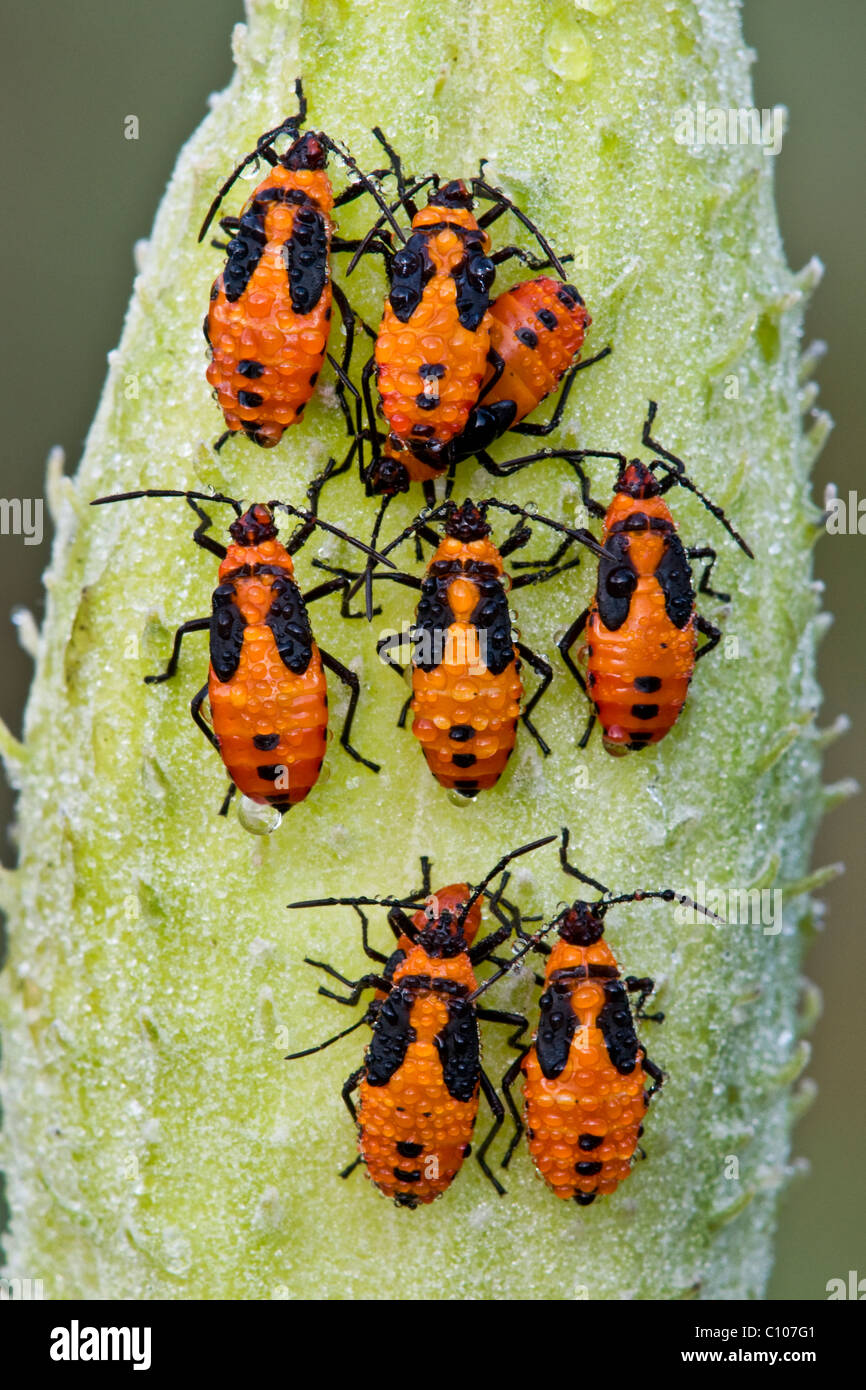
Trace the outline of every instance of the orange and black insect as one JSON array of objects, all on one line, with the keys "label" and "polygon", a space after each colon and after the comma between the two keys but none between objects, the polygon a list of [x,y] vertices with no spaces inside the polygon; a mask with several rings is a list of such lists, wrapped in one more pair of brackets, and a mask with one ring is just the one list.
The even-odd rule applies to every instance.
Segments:
[{"label": "orange and black insect", "polygon": [[[335,578],[302,594],[294,574],[293,557],[319,526],[370,553],[367,546],[308,511],[279,502],[254,503],[245,510],[238,500],[217,494],[151,488],[97,499],[92,505],[150,497],[182,497],[201,520],[193,534],[194,543],[220,558],[219,583],[213,594],[211,616],[186,621],[177,629],[168,665],[162,673],[145,677],[146,683],[160,683],[176,674],[183,636],[205,630],[211,635],[209,679],[193,698],[190,708],[193,720],[220,754],[232,781],[220,812],[225,814],[236,789],[254,802],[270,804],[283,813],[305,798],[318,779],[326,749],[328,706],[325,666],[349,688],[349,702],[340,742],[353,759],[378,772],[378,765],[361,756],[349,740],[360,691],[358,676],[315,643],[307,611],[309,603],[346,587],[346,580]],[[212,522],[200,502],[228,503],[237,517],[229,528],[231,543],[227,549],[207,534]],[[279,541],[273,517],[278,507],[301,521],[285,546]],[[203,718],[202,706],[208,698],[213,727]]]},{"label": "orange and black insect", "polygon": [[[556,1196],[589,1206],[598,1195],[609,1194],[627,1177],[643,1130],[643,1121],[649,1101],[663,1083],[663,1074],[638,1039],[634,1019],[662,1022],[663,1014],[646,1014],[644,1005],[656,986],[651,978],[622,977],[612,950],[603,938],[606,912],[615,905],[654,899],[697,907],[691,899],[668,889],[617,895],[570,864],[567,857],[569,831],[563,829],[560,853],[563,870],[600,892],[596,902],[577,901],[560,911],[551,923],[528,939],[528,945],[503,968],[503,974],[528,950],[537,949],[547,956],[538,1024],[531,1043],[517,1057],[503,1079],[503,1091],[517,1128],[501,1166],[507,1166],[525,1126],[531,1155],[540,1175]],[[524,1116],[520,1114],[511,1090],[521,1071],[524,1078]],[[540,939],[547,931],[556,930],[560,939],[552,949]],[[628,995],[638,995],[634,1016]],[[498,978],[498,974],[481,986],[483,991]]]},{"label": "orange and black insect", "polygon": [[[359,1158],[343,1172],[344,1178],[361,1162],[375,1186],[399,1206],[411,1208],[430,1203],[448,1188],[468,1155],[482,1092],[493,1115],[493,1124],[475,1155],[483,1172],[499,1195],[504,1190],[489,1168],[485,1156],[505,1117],[502,1102],[481,1064],[479,1020],[506,1024],[513,1029],[512,1044],[527,1023],[518,1015],[478,1007],[471,999],[477,987],[474,968],[511,934],[516,922],[501,906],[502,883],[492,895],[487,888],[512,860],[551,841],[551,835],[506,854],[476,887],[455,883],[430,896],[427,873],[423,892],[408,899],[356,897],[323,899],[291,904],[292,909],[349,904],[361,917],[365,953],[385,969],[351,981],[328,964],[307,959],[351,990],[345,997],[320,986],[320,994],[354,1007],[366,989],[376,994],[363,1016],[350,1027],[320,1045],[291,1055],[290,1060],[312,1055],[366,1024],[373,1029],[362,1066],[349,1076],[341,1091],[358,1131]],[[397,948],[389,958],[369,946],[363,906],[387,905],[389,925],[397,938]],[[480,941],[474,940],[480,924],[480,899],[487,893],[500,926]],[[352,1098],[356,1089],[360,1095],[357,1110]],[[419,909],[416,901],[422,894],[427,899]]]},{"label": "orange and black insect", "polygon": [[[435,546],[423,579],[400,571],[365,572],[366,579],[390,579],[421,591],[421,596],[412,633],[412,732],[421,744],[428,766],[440,785],[470,798],[496,784],[514,749],[520,718],[546,756],[551,750],[531,720],[532,712],[552,681],[553,671],[546,659],[514,636],[507,591],[548,580],[579,563],[576,559],[509,580],[502,560],[529,540],[533,531],[526,521],[544,524],[566,538],[562,549],[577,540],[601,556],[604,552],[588,531],[576,529],[511,504],[489,499],[475,505],[469,498],[460,506],[449,500],[414,522],[381,550],[386,555],[413,534]],[[492,540],[486,513],[491,506],[518,516],[517,524],[499,548]],[[403,644],[402,634],[384,636],[377,645],[378,656],[403,678],[403,668],[394,658],[395,649]],[[521,712],[524,689],[520,672],[524,660],[542,679]],[[444,533],[441,537],[430,523],[444,517]],[[407,700],[397,725],[403,728],[410,704]],[[344,595],[344,616],[352,593],[351,586]]]},{"label": "orange and black insect", "polygon": [[[676,484],[694,492],[750,558],[754,554],[717,505],[708,499],[691,481],[681,460],[658,444],[649,433],[658,407],[652,401],[643,429],[643,443],[658,455],[650,465],[611,451],[587,450],[546,451],[546,456],[566,458],[578,474],[587,511],[604,519],[603,543],[607,553],[600,561],[593,603],[579,614],[558,643],[564,662],[594,707],[579,747],[585,747],[597,715],[603,728],[604,746],[611,754],[622,754],[660,741],[674,725],[684,704],[697,659],[716,647],[721,631],[697,612],[690,560],[706,561],[697,591],[726,603],[730,596],[708,587],[716,552],[710,546],[684,547],[663,494]],[[588,457],[611,458],[620,464],[613,500],[607,509],[590,497],[582,463]],[[571,648],[585,629],[587,638],[577,658],[585,665],[585,676],[572,659]],[[660,482],[654,472],[661,467],[666,475]],[[698,650],[698,633],[708,639]]]},{"label": "orange and black insect", "polygon": [[[358,242],[335,237],[331,217],[333,210],[368,192],[388,212],[377,188],[351,157],[323,132],[299,133],[308,111],[300,79],[296,83],[299,111],[260,137],[255,149],[242,160],[215,196],[198,237],[202,241],[225,195],[248,164],[261,159],[272,167],[247,200],[239,217],[223,217],[219,224],[231,240],[213,244],[228,252],[225,268],[213,285],[204,331],[212,355],[206,376],[223,411],[227,428],[216,447],[238,431],[263,448],[276,445],[287,427],[300,419],[311,397],[325,357],[330,328],[332,295],[338,301],[346,331],[344,368],[351,358],[355,318],[343,292],[330,279],[330,252],[356,250]],[[335,199],[326,167],[328,150],[336,154],[357,178]],[[292,140],[288,149],[278,157],[272,146],[284,134]]]},{"label": "orange and black insect", "polygon": [[[377,127],[374,132],[389,154],[400,194],[394,208],[403,207],[411,218],[411,234],[393,256],[379,234],[381,219],[371,228],[358,250],[377,248],[384,255],[391,283],[374,353],[362,375],[368,427],[362,430],[358,393],[358,430],[370,441],[374,457],[362,476],[368,492],[390,497],[420,480],[430,501],[433,480],[521,419],[528,392],[506,407],[500,395],[495,412],[478,417],[477,406],[486,376],[489,390],[507,370],[508,360],[498,353],[497,344],[504,348],[518,377],[517,348],[511,344],[508,303],[497,320],[491,310],[490,293],[497,265],[514,256],[537,270],[551,265],[565,280],[564,267],[533,222],[502,193],[479,176],[467,183],[455,179],[441,185],[436,174],[407,186],[399,158]],[[507,211],[513,213],[535,236],[546,257],[540,260],[514,245],[492,251],[487,228]],[[563,284],[558,313],[550,309],[542,292],[537,306],[554,325],[561,348],[564,344],[565,304],[580,326],[580,342],[587,322],[578,293]],[[383,439],[376,428],[371,388],[374,375],[388,429]],[[543,381],[533,379],[527,390],[537,392],[536,406],[558,378],[548,370]],[[418,210],[413,195],[430,181],[435,185],[426,207]],[[493,204],[481,217],[474,211],[477,198]],[[550,367],[560,368],[561,350],[550,354]],[[530,294],[518,313],[528,313]],[[527,347],[532,330],[527,329],[522,344]],[[354,390],[343,376],[341,388]]]}]

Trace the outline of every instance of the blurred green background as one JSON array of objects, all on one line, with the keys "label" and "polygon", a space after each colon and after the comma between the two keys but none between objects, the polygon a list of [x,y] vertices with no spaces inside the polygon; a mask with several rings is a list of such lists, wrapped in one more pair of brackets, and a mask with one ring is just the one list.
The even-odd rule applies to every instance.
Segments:
[{"label": "blurred green background", "polygon": [[[74,470],[101,390],[106,354],[117,342],[132,283],[132,243],[145,236],[179,148],[205,113],[207,96],[230,78],[229,30],[242,16],[242,0],[86,0],[64,7],[51,0],[31,0],[6,17],[6,70],[0,96],[3,130],[2,181],[7,193],[3,232],[5,264],[0,497],[43,496],[43,463],[51,445],[61,443]],[[809,312],[807,338],[828,339],[832,353],[820,372],[822,406],[835,417],[836,428],[817,468],[815,496],[833,479],[842,495],[858,487],[864,391],[859,376],[864,361],[863,152],[866,9],[862,0],[744,0],[746,40],[757,50],[755,105],[787,105],[791,120],[776,170],[780,221],[790,264],[797,269],[814,253],[824,261],[828,275]],[[845,859],[849,873],[827,890],[828,923],[809,960],[808,973],[824,991],[826,1011],[814,1037],[815,1053],[809,1074],[820,1084],[819,1098],[795,1134],[795,1153],[810,1160],[811,1173],[790,1188],[782,1210],[773,1297],[810,1300],[824,1298],[827,1280],[857,1268],[865,1276],[866,1116],[859,1064],[866,1040],[861,981],[866,977],[866,938],[859,920],[864,871],[860,804],[854,800],[826,819],[814,863]],[[852,717],[853,731],[828,753],[827,781],[864,776],[866,677],[861,629],[866,535],[825,537],[817,550],[817,566],[835,622],[821,650],[825,725],[843,711]],[[42,614],[41,574],[48,556],[48,535],[40,548],[8,535],[0,543],[0,632],[4,655],[0,713],[17,734],[31,671],[30,660],[18,647],[6,614],[19,604]],[[124,118],[138,116],[140,139],[124,139]],[[12,797],[0,787],[0,821],[11,818]],[[3,862],[14,863],[14,842],[4,834],[0,850]]]}]

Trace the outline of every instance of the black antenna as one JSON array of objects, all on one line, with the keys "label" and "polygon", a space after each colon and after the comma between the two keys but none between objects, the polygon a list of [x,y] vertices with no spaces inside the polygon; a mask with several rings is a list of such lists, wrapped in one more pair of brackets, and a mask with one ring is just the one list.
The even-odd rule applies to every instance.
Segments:
[{"label": "black antenna", "polygon": [[355,1023],[321,1043],[292,1054],[287,1055],[283,1060],[296,1060],[313,1054],[325,1049],[337,1041],[347,1036],[369,1021],[366,1011]]},{"label": "black antenna", "polygon": [[91,501],[90,505],[98,505],[142,498],[176,497],[231,505],[237,516],[241,516],[243,510],[242,503],[236,499],[217,493],[208,493],[168,489],[144,489],[100,497]]},{"label": "black antenna", "polygon": [[[198,236],[199,244],[203,239],[223,199],[246,167],[263,156],[267,159],[267,153],[280,134],[289,133],[297,137],[300,125],[305,122],[307,110],[307,103],[303,91],[302,80],[299,76],[295,83],[295,92],[299,105],[298,113],[294,116],[285,118],[279,125],[261,136],[257,142],[256,149],[245,156],[222,186],[211,204]],[[276,162],[275,156],[270,157]]]},{"label": "black antenna", "polygon": [[729,521],[722,508],[706,496],[691,479],[687,473],[683,461],[662,446],[652,438],[650,431],[658,409],[657,402],[650,400],[647,416],[642,430],[642,441],[644,446],[661,456],[657,462],[674,482],[690,491],[699,498],[707,509],[722,525],[740,547],[750,558],[754,559],[754,552]]},{"label": "black antenna", "polygon": [[470,896],[458,911],[458,925],[462,926],[475,902],[480,898],[491,881],[513,860],[555,840],[555,835],[548,835],[520,847],[503,856],[492,869],[473,890]]}]

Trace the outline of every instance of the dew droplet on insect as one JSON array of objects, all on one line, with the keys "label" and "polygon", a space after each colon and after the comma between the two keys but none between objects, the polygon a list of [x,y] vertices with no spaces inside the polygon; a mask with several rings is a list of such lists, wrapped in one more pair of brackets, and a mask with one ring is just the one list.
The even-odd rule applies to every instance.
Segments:
[{"label": "dew droplet on insect", "polygon": [[477,798],[467,796],[459,791],[455,788],[450,788],[447,793],[447,797],[451,804],[462,809],[475,805]]},{"label": "dew droplet on insect", "polygon": [[552,72],[568,81],[582,82],[587,80],[592,70],[592,47],[576,21],[560,16],[553,20],[545,37],[543,49],[543,61]]},{"label": "dew droplet on insect", "polygon": [[251,834],[260,835],[267,835],[273,833],[280,825],[282,818],[281,812],[272,806],[255,802],[243,795],[238,802],[237,817],[242,827]]}]

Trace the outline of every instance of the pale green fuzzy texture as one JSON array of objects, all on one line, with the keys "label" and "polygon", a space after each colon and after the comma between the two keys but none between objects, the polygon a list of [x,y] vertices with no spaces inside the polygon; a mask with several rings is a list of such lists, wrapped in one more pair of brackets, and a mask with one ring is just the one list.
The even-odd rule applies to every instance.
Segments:
[{"label": "pale green fuzzy texture", "polygon": [[[5,1146],[12,1220],[8,1274],[44,1279],[47,1298],[732,1298],[761,1296],[768,1275],[778,1193],[790,1174],[789,1129],[816,1001],[797,978],[814,913],[806,896],[786,894],[784,932],[769,936],[756,926],[682,926],[660,905],[611,912],[607,934],[625,972],[656,976],[665,1025],[643,1024],[645,1042],[670,1079],[647,1115],[644,1162],[614,1196],[581,1211],[544,1188],[522,1147],[498,1199],[472,1160],[443,1199],[414,1213],[393,1208],[358,1171],[345,1183],[336,1175],[355,1149],[339,1083],[360,1062],[364,1032],[300,1063],[282,1057],[345,1026],[354,1015],[319,997],[307,952],[351,973],[364,970],[356,920],[348,909],[287,913],[289,900],[328,894],[405,892],[417,886],[419,853],[433,856],[435,885],[480,876],[507,848],[568,823],[577,862],[613,887],[817,887],[804,879],[822,805],[814,650],[822,628],[810,562],[819,516],[808,495],[809,467],[827,427],[822,417],[803,435],[798,367],[804,298],[818,274],[787,270],[773,211],[772,160],[750,145],[687,150],[673,140],[674,112],[686,105],[750,106],[749,60],[732,0],[625,0],[576,6],[527,0],[249,3],[249,26],[235,31],[236,76],[182,154],[141,261],[133,302],[77,479],[51,483],[58,535],[23,751],[6,735],[3,748],[20,789],[21,868],[4,882],[12,944],[3,986]],[[188,542],[192,518],[181,502],[141,502],[89,512],[92,496],[140,486],[223,486],[240,496],[302,501],[307,479],[346,442],[327,373],[304,421],[271,453],[232,440],[217,462],[207,448],[223,425],[206,383],[200,324],[220,254],[195,242],[203,210],[233,162],[292,108],[295,75],[305,75],[312,124],[344,140],[367,168],[381,159],[368,129],[379,122],[416,170],[468,177],[481,159],[561,251],[583,249],[572,272],[595,319],[587,348],[613,344],[612,358],[578,377],[561,440],[634,452],[649,396],[660,402],[656,431],[754,545],[752,564],[690,495],[669,498],[687,543],[718,546],[715,580],[733,599],[700,604],[724,628],[724,644],[698,667],[685,713],[661,746],[620,760],[576,746],[585,704],[555,653],[554,636],[589,599],[593,561],[515,603],[523,637],[554,659],[558,675],[536,718],[554,753],[544,761],[526,734],[498,788],[459,808],[430,778],[415,740],[393,728],[403,695],[374,657],[375,630],[411,616],[411,593],[391,585],[375,627],[343,622],[330,599],[312,609],[320,640],[360,669],[365,691],[355,730],[359,747],[384,763],[377,777],[330,745],[330,778],[267,839],[216,817],[225,773],[186,714],[207,667],[204,636],[188,638],[176,680],[146,689],[142,675],[162,667],[176,624],[208,612],[215,565]],[[498,494],[584,521],[566,466],[551,462],[511,480]],[[547,849],[526,860],[514,879],[525,910],[550,913],[573,889]],[[352,476],[325,490],[323,512],[364,536],[375,509]],[[352,297],[374,323],[384,288],[379,262],[350,279]],[[582,83],[556,76],[578,23],[593,67]],[[491,1000],[531,1010],[538,995],[527,977],[501,982]],[[495,1026],[484,1030],[486,1066],[498,1078],[511,1056]],[[457,494],[488,495],[497,484],[462,464]],[[301,581],[315,582],[314,553],[350,554],[327,539],[300,556]],[[420,504],[416,494],[393,505],[387,535]],[[594,494],[609,497],[612,465],[593,464]],[[339,220],[351,234],[371,213],[364,199]],[[504,218],[493,230],[495,246],[526,235]],[[249,186],[241,184],[224,208],[236,212]],[[390,940],[380,915],[373,936],[380,948]],[[337,728],[345,702],[331,682]],[[524,278],[512,262],[497,285]],[[505,439],[499,458],[527,451]],[[552,548],[539,528],[534,553]]]}]

